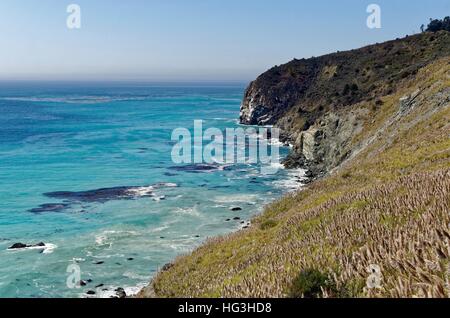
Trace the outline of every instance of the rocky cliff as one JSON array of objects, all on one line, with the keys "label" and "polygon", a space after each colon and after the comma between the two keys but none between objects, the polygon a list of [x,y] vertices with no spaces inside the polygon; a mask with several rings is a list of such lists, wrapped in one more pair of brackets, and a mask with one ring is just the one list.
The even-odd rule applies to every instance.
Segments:
[{"label": "rocky cliff", "polygon": [[[345,52],[340,52],[310,59],[294,60],[286,64],[274,67],[260,76],[247,88],[241,109],[240,123],[251,125],[274,125],[282,130],[282,139],[295,145],[293,151],[285,163],[288,167],[305,166],[309,168],[311,176],[323,175],[350,157],[368,142],[365,139],[355,143],[353,138],[366,128],[362,119],[369,113],[382,109],[382,97],[395,93],[400,85],[414,77],[419,70],[439,58],[450,54],[450,32],[442,31],[437,33],[425,33]],[[357,105],[371,103],[372,111]]]}]

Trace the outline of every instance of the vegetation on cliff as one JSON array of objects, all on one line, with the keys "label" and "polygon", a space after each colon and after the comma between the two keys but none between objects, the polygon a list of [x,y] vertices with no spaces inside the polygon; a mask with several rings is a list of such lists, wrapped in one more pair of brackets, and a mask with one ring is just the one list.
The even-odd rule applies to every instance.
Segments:
[{"label": "vegetation on cliff", "polygon": [[306,165],[311,171],[311,175],[321,176],[347,159],[366,145],[355,143],[354,136],[365,128],[359,118],[366,108],[354,107],[360,103],[370,103],[375,110],[381,107],[383,97],[395,94],[402,83],[414,79],[418,71],[442,57],[448,56],[450,51],[450,32],[440,31],[435,33],[429,32],[345,52],[340,52],[310,59],[294,60],[286,64],[275,67],[258,77],[247,89],[241,109],[241,122],[245,124],[267,124],[274,125],[282,129],[284,139],[294,145],[294,151],[285,163],[289,166]]},{"label": "vegetation on cliff", "polygon": [[427,27],[426,31],[431,32],[435,32],[444,30],[450,32],[450,16],[448,16],[441,20],[439,19],[430,19],[430,22]]},{"label": "vegetation on cliff", "polygon": [[[302,191],[283,198],[267,207],[263,213],[252,221],[252,227],[227,236],[212,239],[189,255],[180,256],[171,266],[157,275],[150,286],[142,291],[141,296],[176,297],[449,297],[450,249],[450,34],[442,31],[434,34],[427,33],[405,39],[364,48],[355,56],[355,52],[346,52],[306,61],[295,61],[272,70],[263,77],[263,88],[273,92],[265,97],[253,94],[253,103],[257,97],[266,102],[268,97],[288,92],[290,97],[281,97],[270,107],[285,103],[286,108],[273,110],[274,121],[290,133],[307,130],[309,126],[332,123],[336,120],[347,121],[359,129],[349,129],[344,142],[335,146],[351,149],[351,153],[334,165],[339,167],[324,178],[313,182]],[[379,283],[374,286],[366,283],[375,268],[379,269]]]}]

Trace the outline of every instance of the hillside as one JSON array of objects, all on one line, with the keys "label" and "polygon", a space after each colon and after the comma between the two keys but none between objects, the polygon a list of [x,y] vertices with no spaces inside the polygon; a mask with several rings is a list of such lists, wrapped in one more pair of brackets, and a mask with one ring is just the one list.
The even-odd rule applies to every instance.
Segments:
[{"label": "hillside", "polygon": [[[450,33],[426,33],[364,48],[305,60],[296,60],[268,71],[251,84],[246,93],[242,108],[241,122],[249,124],[273,124],[283,129],[285,139],[294,143],[294,152],[288,161],[290,166],[305,165],[311,169],[311,176],[324,175],[302,191],[285,197],[267,207],[263,214],[253,220],[252,227],[227,236],[212,239],[189,255],[181,256],[158,274],[148,288],[142,291],[140,297],[449,297],[450,207]],[[366,282],[373,268],[380,269],[379,288],[368,289]]]},{"label": "hillside", "polygon": [[355,142],[351,139],[365,128],[358,116],[365,116],[358,107],[353,112],[349,108],[360,103],[371,103],[371,108],[379,108],[382,97],[394,94],[401,83],[413,78],[420,69],[442,57],[450,55],[450,33],[442,31],[438,33],[425,33],[345,52],[340,52],[310,59],[294,60],[284,65],[274,67],[257,78],[248,88],[242,105],[240,121],[244,124],[261,125],[274,125],[282,129],[284,140],[294,144],[294,151],[286,163],[290,167],[305,165],[309,167],[312,176],[320,176],[350,157],[356,151],[366,145]]}]

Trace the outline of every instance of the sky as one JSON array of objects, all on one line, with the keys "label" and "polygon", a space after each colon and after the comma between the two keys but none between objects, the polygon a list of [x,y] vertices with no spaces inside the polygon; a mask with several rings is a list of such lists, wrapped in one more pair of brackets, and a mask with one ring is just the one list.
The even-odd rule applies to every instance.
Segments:
[{"label": "sky", "polygon": [[[198,81],[248,81],[274,65],[279,65],[295,58],[307,58],[341,50],[351,49],[419,32],[422,23],[426,24],[430,17],[441,18],[450,14],[450,0],[219,0],[4,0],[0,0],[0,80],[63,80]],[[374,3],[381,7],[381,29],[371,29],[367,28],[367,6]],[[69,4],[78,4],[81,9],[81,29],[68,29],[66,22],[69,15],[66,10]]]}]

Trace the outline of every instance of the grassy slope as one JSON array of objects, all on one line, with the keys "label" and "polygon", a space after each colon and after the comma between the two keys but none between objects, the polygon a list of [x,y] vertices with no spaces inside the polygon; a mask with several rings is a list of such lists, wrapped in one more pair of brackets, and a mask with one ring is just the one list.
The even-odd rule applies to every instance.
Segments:
[{"label": "grassy slope", "polygon": [[[286,197],[267,207],[264,213],[253,221],[253,228],[223,237],[212,239],[189,255],[179,257],[172,268],[158,274],[153,283],[141,296],[181,297],[279,297],[309,295],[322,297],[377,296],[397,297],[414,296],[450,296],[446,282],[448,275],[450,231],[450,135],[450,58],[444,58],[420,70],[413,80],[402,84],[396,94],[383,97],[381,109],[375,110],[372,102],[365,102],[352,106],[358,109],[366,108],[365,128],[353,141],[355,145],[366,145],[361,152],[328,177],[312,184],[304,191]],[[366,290],[367,269],[370,264],[380,265],[383,274],[382,289]],[[423,90],[409,113],[398,115],[400,98],[417,90]],[[326,279],[311,278],[307,273],[311,270]]]}]

